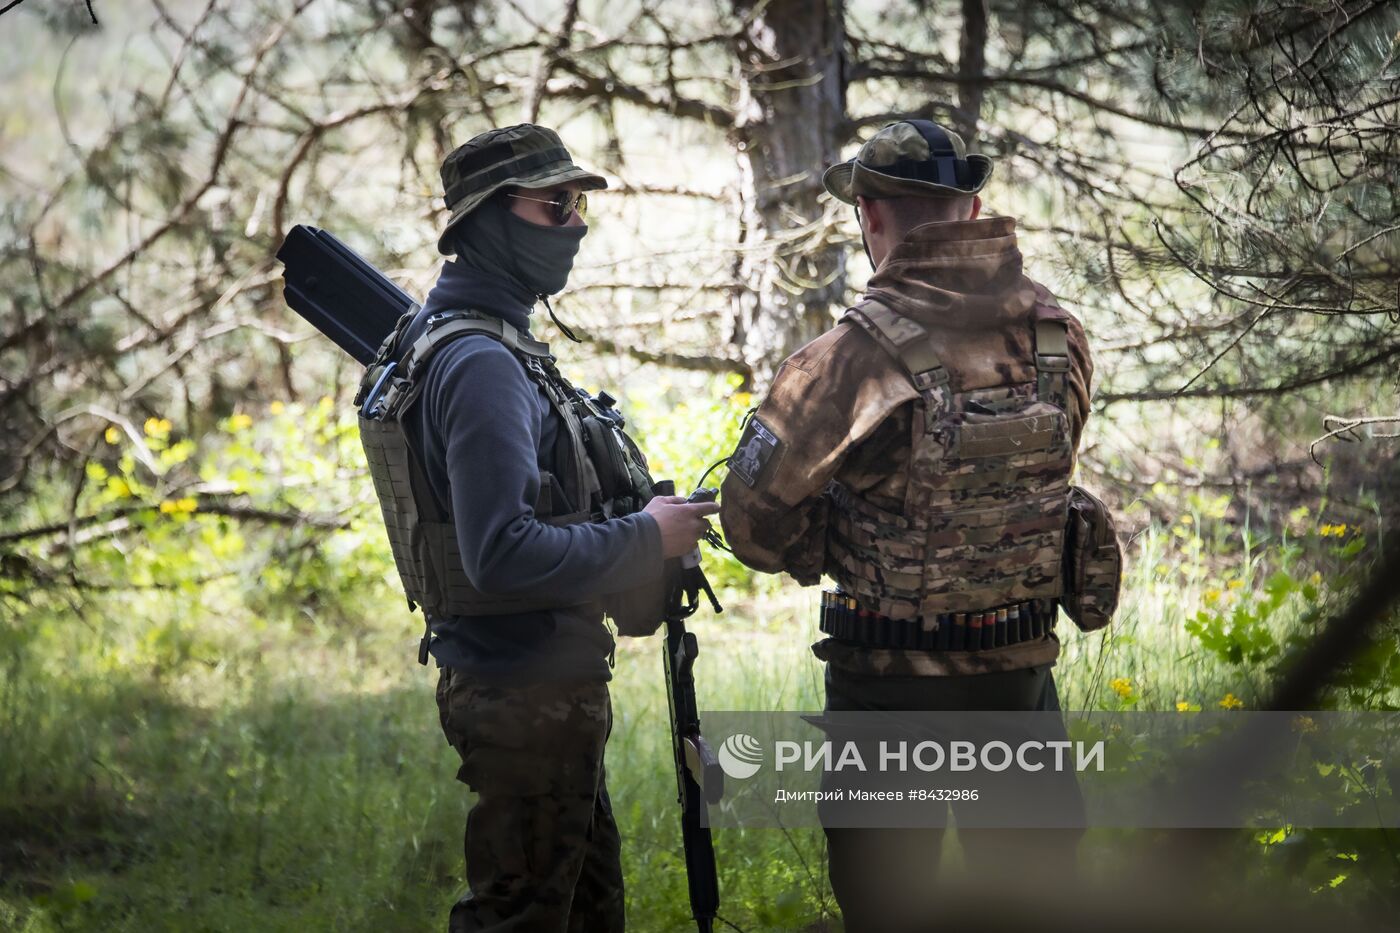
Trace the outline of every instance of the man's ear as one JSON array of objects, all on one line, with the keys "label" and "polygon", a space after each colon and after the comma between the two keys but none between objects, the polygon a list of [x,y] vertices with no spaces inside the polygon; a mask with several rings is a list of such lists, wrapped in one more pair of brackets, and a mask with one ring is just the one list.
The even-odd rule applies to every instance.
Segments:
[{"label": "man's ear", "polygon": [[857,202],[861,215],[865,218],[865,226],[868,233],[873,234],[880,234],[885,228],[885,219],[882,215],[881,209],[876,201],[867,197],[858,195]]},{"label": "man's ear", "polygon": [[982,203],[979,195],[972,195],[971,213],[968,219],[973,220],[977,219],[980,213]]}]

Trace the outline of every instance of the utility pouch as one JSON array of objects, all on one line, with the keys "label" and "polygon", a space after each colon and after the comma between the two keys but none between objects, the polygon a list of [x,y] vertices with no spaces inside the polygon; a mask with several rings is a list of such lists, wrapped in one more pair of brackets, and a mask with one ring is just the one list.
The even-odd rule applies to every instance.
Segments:
[{"label": "utility pouch", "polygon": [[603,499],[610,500],[630,494],[632,490],[632,477],[618,440],[611,425],[596,416],[589,415],[582,418],[584,444],[596,470]]},{"label": "utility pouch", "polygon": [[1064,557],[1064,591],[1062,605],[1069,616],[1082,631],[1092,631],[1105,627],[1112,619],[1119,601],[1122,573],[1122,553],[1111,512],[1101,500],[1080,487],[1071,485]]},{"label": "utility pouch", "polygon": [[619,635],[629,637],[646,637],[656,632],[664,621],[667,596],[679,582],[681,572],[680,557],[665,560],[662,574],[657,579],[636,588],[604,596],[601,601],[606,614],[615,624]]}]

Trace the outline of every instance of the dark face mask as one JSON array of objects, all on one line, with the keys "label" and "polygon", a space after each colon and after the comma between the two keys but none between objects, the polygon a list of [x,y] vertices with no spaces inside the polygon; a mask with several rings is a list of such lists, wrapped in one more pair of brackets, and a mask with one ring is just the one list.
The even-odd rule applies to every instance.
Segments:
[{"label": "dark face mask", "polygon": [[555,227],[532,224],[512,214],[499,198],[491,198],[462,222],[456,237],[456,250],[459,260],[470,267],[492,274],[507,276],[533,297],[556,294],[565,287],[582,239],[588,231],[587,225]]},{"label": "dark face mask", "polygon": [[548,226],[531,223],[505,210],[503,217],[507,246],[516,277],[537,295],[545,296],[559,293],[566,285],[582,240],[588,231],[587,225],[561,226]]}]

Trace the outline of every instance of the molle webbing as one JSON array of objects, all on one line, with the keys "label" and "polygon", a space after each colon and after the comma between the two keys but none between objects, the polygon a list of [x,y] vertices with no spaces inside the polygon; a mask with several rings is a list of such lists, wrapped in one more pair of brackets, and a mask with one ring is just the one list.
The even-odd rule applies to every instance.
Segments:
[{"label": "molle webbing", "polygon": [[828,571],[865,608],[893,618],[910,619],[927,613],[980,611],[989,606],[1059,594],[1059,572],[1065,514],[1064,494],[1037,490],[1037,495],[1008,501],[969,500],[930,510],[916,522],[880,509],[838,484],[830,489],[833,504],[828,529]]},{"label": "molle webbing", "polygon": [[[420,503],[432,501],[427,481],[398,422],[360,418],[361,439],[381,509],[393,556],[411,608],[421,606],[426,614],[437,616],[466,616],[520,612],[559,607],[558,602],[543,598],[486,595],[474,588],[462,568],[461,555],[453,523],[422,514]],[[565,515],[536,514],[541,520],[553,525],[565,525],[589,520],[589,512],[576,512]],[[547,473],[542,478],[541,491],[550,488]]]},{"label": "molle webbing", "polygon": [[955,392],[929,332],[920,324],[870,299],[847,312],[845,317],[869,333],[904,369],[919,392],[912,441],[904,505],[899,511],[882,508],[836,482],[829,491],[833,507],[828,528],[826,569],[862,609],[894,620],[935,619],[948,613],[979,614],[991,607],[1053,599],[1063,592],[1061,571],[1072,456],[1067,405],[1068,344],[1063,320],[1039,321],[1036,325],[1036,382]]},{"label": "molle webbing", "polygon": [[[404,375],[392,383],[383,404],[385,418],[399,418],[422,390],[428,365],[438,349],[455,339],[471,335],[487,336],[500,342],[518,358],[530,379],[541,389],[558,416],[563,429],[554,452],[556,465],[563,473],[558,479],[564,496],[576,511],[590,510],[599,492],[597,476],[588,460],[580,423],[570,399],[573,392],[556,369],[547,343],[533,339],[502,319],[468,312],[447,312],[429,318],[427,329],[403,354],[397,365]],[[552,507],[539,517],[548,518],[552,513]]]}]

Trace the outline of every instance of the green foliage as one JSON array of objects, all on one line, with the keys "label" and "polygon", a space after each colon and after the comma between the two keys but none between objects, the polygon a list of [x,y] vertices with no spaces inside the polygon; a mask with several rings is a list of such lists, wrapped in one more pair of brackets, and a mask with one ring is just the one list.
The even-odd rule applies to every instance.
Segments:
[{"label": "green foliage", "polygon": [[[164,418],[105,433],[76,500],[83,545],[66,551],[57,535],[29,541],[19,553],[43,568],[71,567],[82,587],[24,586],[8,578],[0,597],[16,610],[0,620],[0,747],[24,749],[0,760],[0,837],[23,841],[23,857],[0,843],[0,927],[26,930],[163,928],[177,910],[184,927],[205,929],[420,928],[435,926],[460,885],[459,834],[468,798],[450,779],[456,764],[437,732],[429,684],[410,660],[413,622],[404,610],[349,411],[326,400],[236,409],[197,437]],[[1162,489],[1123,512],[1136,525],[1120,621],[1102,637],[1069,634],[1056,675],[1066,707],[1120,710],[1231,708],[1250,705],[1355,587],[1366,568],[1369,532],[1297,510],[1279,529],[1254,527],[1231,498]],[[639,930],[683,927],[685,896],[659,668],[654,639],[620,645],[609,775],[626,845],[629,918]],[[698,677],[704,708],[814,708],[820,705],[820,666],[805,649],[814,636],[813,595],[709,551],[705,566],[725,591],[726,614],[695,620],[703,648]],[[833,916],[820,831],[727,831],[717,837],[727,916],[749,929],[800,929]],[[1241,873],[1262,883],[1289,879],[1344,910],[1393,894],[1393,854],[1378,834],[1288,828],[1239,835]],[[732,382],[718,379],[628,394],[623,405],[651,458],[653,472],[687,489],[732,449],[752,400]],[[1392,637],[1381,639],[1350,667],[1327,701],[1339,709],[1394,709],[1400,694],[1400,648]],[[1318,776],[1339,807],[1362,806],[1377,777],[1364,761]],[[48,494],[12,520],[26,527],[64,518]]]},{"label": "green foliage", "polygon": [[[411,621],[397,599],[374,521],[300,537],[194,511],[161,512],[156,505],[144,530],[152,556],[142,573],[196,579],[218,564],[216,544],[230,573],[184,588],[92,593],[80,623],[53,593],[35,592],[30,607],[0,626],[0,746],[24,750],[0,760],[0,838],[24,840],[24,857],[0,844],[0,926],[22,930],[167,928],[176,910],[183,929],[416,929],[434,927],[460,888],[460,830],[469,798],[451,779],[457,763],[437,732],[429,675],[411,663]],[[1363,566],[1362,535],[1302,524],[1272,541],[1257,533],[1248,542],[1224,523],[1218,502],[1205,502],[1189,522],[1151,523],[1132,548],[1123,619],[1106,637],[1069,635],[1057,675],[1067,708],[1158,709],[1234,706],[1256,696],[1268,672],[1309,636],[1317,616],[1347,596]],[[640,930],[681,928],[687,912],[657,642],[623,641],[613,688],[617,719],[609,751],[609,779],[624,837],[630,923]],[[700,701],[704,708],[814,708],[820,705],[820,666],[805,649],[814,632],[811,592],[784,586],[767,595],[732,583],[730,612],[698,618]],[[184,461],[214,484],[240,483],[246,501],[322,514],[347,490],[362,485],[344,419],[317,403],[225,422]],[[732,831],[717,834],[725,913],[746,929],[802,929],[833,914],[820,831]],[[1288,828],[1238,836],[1240,876],[1264,884],[1288,878],[1341,911],[1393,894],[1393,854],[1379,833]],[[691,403],[678,424],[646,423],[658,470],[698,473],[713,453],[688,442],[697,435],[725,453],[744,411],[742,396],[707,407]],[[1379,645],[1348,673],[1358,686],[1337,691],[1339,708],[1391,708],[1396,667],[1394,644]],[[1373,777],[1361,763],[1320,776],[1342,806],[1359,806]],[[137,472],[147,503],[176,481]],[[265,536],[305,544],[272,561]],[[1112,850],[1111,839],[1092,838],[1090,853]]]},{"label": "green foliage", "polygon": [[[652,474],[659,479],[674,479],[678,492],[685,494],[695,487],[707,470],[731,454],[737,444],[746,415],[756,403],[749,392],[739,390],[744,380],[732,374],[694,385],[676,386],[668,379],[662,379],[654,390],[627,392],[624,410],[637,432],[638,441],[647,454]],[[756,588],[772,593],[779,580],[752,572],[730,554],[702,545],[707,575],[716,588],[730,588],[753,592]],[[722,463],[709,473],[706,485],[717,487],[727,473]]]},{"label": "green foliage", "polygon": [[1294,583],[1287,573],[1280,571],[1270,579],[1258,601],[1240,600],[1227,610],[1200,609],[1186,624],[1187,631],[1197,639],[1204,648],[1226,663],[1234,665],[1260,665],[1277,655],[1279,646],[1268,624],[1271,617],[1280,607]]}]

